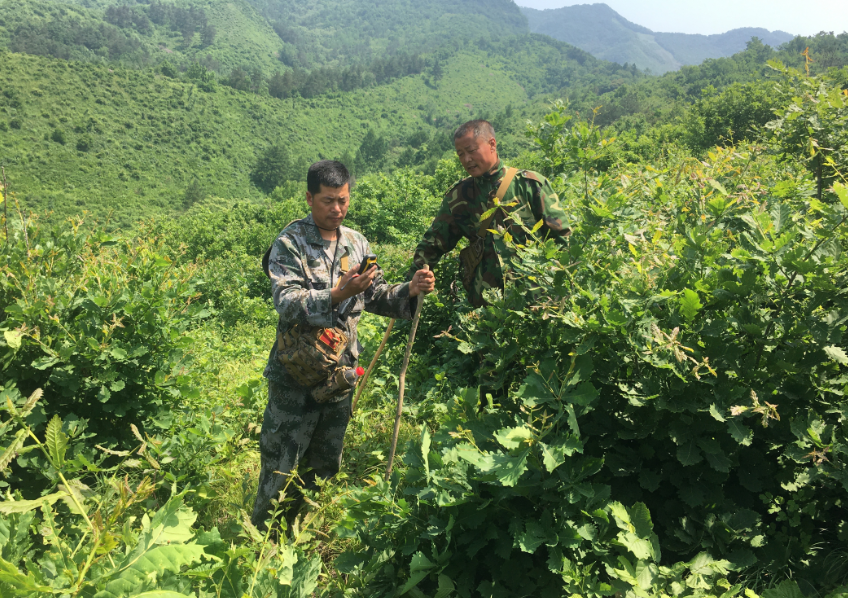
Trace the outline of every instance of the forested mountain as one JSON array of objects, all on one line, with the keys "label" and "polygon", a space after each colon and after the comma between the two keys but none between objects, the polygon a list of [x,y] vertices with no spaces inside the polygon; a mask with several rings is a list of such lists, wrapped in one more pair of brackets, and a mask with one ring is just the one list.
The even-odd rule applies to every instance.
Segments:
[{"label": "forested mountain", "polygon": [[198,61],[217,73],[228,74],[236,67],[249,72],[256,70],[269,77],[276,70],[348,66],[354,63],[366,65],[389,57],[431,51],[454,39],[488,37],[492,39],[529,32],[525,17],[511,0],[430,0],[415,3],[396,0],[390,2],[259,0],[0,0],[0,44],[13,51],[77,60],[118,62],[130,66],[141,67],[168,61],[184,69],[189,61]]},{"label": "forested mountain", "polygon": [[42,0],[0,0],[0,44],[12,51],[73,60],[119,63],[127,66],[142,67],[167,61],[184,69],[190,61],[198,61],[213,70],[226,74],[236,67],[246,67],[270,74],[280,67],[279,57],[283,44],[265,18],[261,17],[245,0],[222,1],[208,0],[129,2],[83,0],[65,2]]},{"label": "forested mountain", "polygon": [[493,39],[529,32],[526,19],[512,0],[386,0],[377,1],[347,0],[249,0],[261,14],[267,17],[286,45],[281,58],[287,65],[309,68],[329,63],[372,60],[381,56],[432,50],[452,40],[485,37]]},{"label": "forested mountain", "polygon": [[[514,123],[544,110],[545,101],[531,102],[535,96],[572,86],[591,87],[601,93],[642,76],[636,71],[600,61],[575,48],[545,37],[524,36],[490,44],[485,40],[441,49],[429,58],[429,65],[422,73],[401,77],[391,82],[341,92],[333,78],[322,80],[329,87],[310,97],[273,98],[264,79],[255,91],[235,89],[218,83],[215,75],[197,65],[182,75],[162,69],[135,69],[0,52],[0,77],[5,82],[0,100],[1,162],[6,165],[27,207],[62,217],[86,209],[101,218],[113,211],[112,224],[129,228],[143,214],[180,211],[207,193],[225,198],[261,196],[261,186],[273,191],[275,183],[256,182],[255,167],[268,148],[282,146],[297,165],[323,157],[342,158],[362,171],[431,164],[450,148],[449,131],[462,121],[475,116],[494,118],[508,110],[513,119],[504,128],[503,148],[526,146],[522,128]],[[276,182],[302,178],[302,167],[294,175],[281,166]]]},{"label": "forested mountain", "polygon": [[749,40],[757,36],[763,43],[775,47],[792,39],[793,35],[780,31],[771,32],[761,28],[742,28],[715,35],[705,35],[674,33],[658,33],[629,21],[604,3],[569,6],[555,9],[541,10],[524,7],[520,8],[527,18],[531,31],[547,35],[578,47],[598,58],[624,64],[634,64],[641,69],[648,69],[657,75],[688,65],[698,64],[709,58],[727,57],[743,50]]}]

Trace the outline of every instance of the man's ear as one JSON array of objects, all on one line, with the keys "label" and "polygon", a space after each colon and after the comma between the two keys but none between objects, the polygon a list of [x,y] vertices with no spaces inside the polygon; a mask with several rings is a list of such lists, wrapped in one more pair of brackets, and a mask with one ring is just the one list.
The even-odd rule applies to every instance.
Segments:
[{"label": "man's ear", "polygon": [[308,191],[306,193],[306,199],[308,206],[312,207],[313,203],[313,198],[312,194]]},{"label": "man's ear", "polygon": [[496,139],[497,138],[493,137],[488,142],[493,151],[496,151],[497,149],[497,144]]}]

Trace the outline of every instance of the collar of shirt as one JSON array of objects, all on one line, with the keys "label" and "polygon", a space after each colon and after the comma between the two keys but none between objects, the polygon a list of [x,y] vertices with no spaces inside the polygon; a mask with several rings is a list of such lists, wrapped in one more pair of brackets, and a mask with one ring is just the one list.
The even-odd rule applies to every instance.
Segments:
[{"label": "collar of shirt", "polygon": [[[308,243],[321,246],[326,249],[335,241],[328,241],[321,236],[320,230],[314,221],[311,212],[304,220],[306,232],[305,238]],[[336,256],[339,257],[339,247],[344,249],[342,255],[346,254],[351,255],[353,252],[353,247],[347,234],[348,227],[340,226],[337,232],[338,243],[336,249]]]},{"label": "collar of shirt", "polygon": [[478,186],[483,185],[488,185],[493,184],[503,176],[506,167],[502,160],[499,159],[497,165],[492,170],[485,174],[474,178],[475,182]]}]

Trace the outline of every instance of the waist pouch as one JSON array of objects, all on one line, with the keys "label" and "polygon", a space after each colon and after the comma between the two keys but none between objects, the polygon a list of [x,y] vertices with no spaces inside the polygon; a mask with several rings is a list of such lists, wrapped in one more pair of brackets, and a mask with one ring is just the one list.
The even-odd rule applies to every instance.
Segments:
[{"label": "waist pouch", "polygon": [[318,328],[299,324],[284,333],[278,331],[276,357],[290,375],[302,386],[312,387],[333,377],[339,366],[339,362],[349,343],[347,335],[339,328]]}]

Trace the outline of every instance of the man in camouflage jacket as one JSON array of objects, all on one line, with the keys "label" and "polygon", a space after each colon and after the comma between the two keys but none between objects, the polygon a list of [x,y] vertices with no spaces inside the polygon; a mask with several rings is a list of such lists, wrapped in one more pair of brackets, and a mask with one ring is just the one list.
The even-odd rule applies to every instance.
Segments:
[{"label": "man in camouflage jacket", "polygon": [[[350,174],[340,162],[322,161],[310,166],[307,177],[307,201],[311,209],[310,215],[287,226],[274,241],[268,256],[268,274],[271,280],[273,302],[279,315],[278,332],[285,333],[298,322],[317,328],[341,328],[350,340],[339,365],[356,367],[361,346],[357,340],[357,325],[363,310],[389,317],[411,319],[417,294],[433,290],[435,279],[430,271],[417,271],[408,284],[386,284],[379,266],[371,266],[362,276],[356,273],[359,264],[370,251],[369,243],[361,234],[342,225],[349,203]],[[327,479],[337,473],[340,467],[344,435],[351,413],[352,388],[324,403],[318,403],[312,396],[313,387],[304,387],[294,380],[277,358],[276,344],[271,350],[264,374],[269,382],[269,397],[260,438],[261,469],[252,522],[264,529],[274,500],[286,485],[290,473],[298,466],[306,487],[314,487],[315,476]],[[350,265],[346,273],[340,269],[343,262]]]},{"label": "man in camouflage jacket", "polygon": [[[482,216],[490,207],[507,169],[498,156],[494,128],[486,120],[474,120],[461,125],[453,135],[458,158],[470,176],[460,181],[448,191],[433,222],[416,248],[408,277],[426,264],[432,268],[444,254],[452,250],[463,236],[473,243],[477,238]],[[512,217],[517,216],[521,224],[531,230],[541,219],[543,223],[537,234],[543,236],[566,237],[569,233],[568,220],[549,182],[540,174],[527,170],[519,170],[507,190],[502,203],[507,204],[517,201],[517,205],[506,208]],[[504,270],[512,256],[501,235],[487,234],[483,240],[482,259],[475,269],[469,300],[476,307],[486,304],[482,294],[488,289],[504,289]],[[498,210],[488,228],[495,230],[506,228],[517,243],[524,243],[527,235],[516,221],[505,216],[504,210]]]}]

